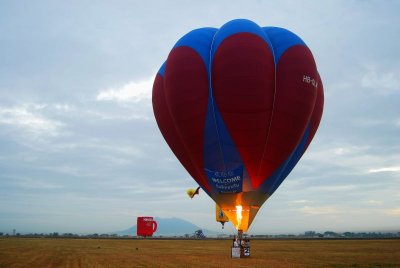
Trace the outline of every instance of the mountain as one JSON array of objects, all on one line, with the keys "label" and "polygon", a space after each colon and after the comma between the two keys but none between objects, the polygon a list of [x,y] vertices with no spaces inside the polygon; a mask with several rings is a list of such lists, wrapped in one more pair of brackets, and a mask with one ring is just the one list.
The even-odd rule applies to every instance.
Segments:
[{"label": "mountain", "polygon": [[[197,230],[202,229],[204,234],[207,236],[215,236],[220,233],[218,232],[204,229],[188,221],[182,219],[176,218],[157,218],[156,216],[155,220],[158,226],[157,230],[154,234],[154,236],[182,236],[186,234],[192,235]],[[137,228],[135,224],[134,226],[122,231],[113,232],[113,234],[122,235],[131,235],[136,236]]]}]

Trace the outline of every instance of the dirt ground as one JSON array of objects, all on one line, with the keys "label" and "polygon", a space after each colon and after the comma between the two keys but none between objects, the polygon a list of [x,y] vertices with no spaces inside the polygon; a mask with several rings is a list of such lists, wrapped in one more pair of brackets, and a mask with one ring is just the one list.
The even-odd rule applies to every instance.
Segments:
[{"label": "dirt ground", "polygon": [[73,239],[23,238],[0,238],[0,267],[155,267],[292,267],[400,267],[400,240],[251,240],[251,257],[246,259],[231,259],[230,252],[231,240],[161,240],[149,239],[145,240],[133,239]]}]

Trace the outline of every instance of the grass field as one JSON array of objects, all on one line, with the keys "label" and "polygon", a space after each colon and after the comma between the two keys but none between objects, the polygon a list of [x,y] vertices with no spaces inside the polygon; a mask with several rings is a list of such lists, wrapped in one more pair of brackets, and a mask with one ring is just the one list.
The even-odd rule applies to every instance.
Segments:
[{"label": "grass field", "polygon": [[251,257],[247,259],[230,259],[230,240],[149,240],[85,239],[2,238],[0,242],[0,267],[155,267],[292,267],[400,267],[400,240],[251,240]]}]

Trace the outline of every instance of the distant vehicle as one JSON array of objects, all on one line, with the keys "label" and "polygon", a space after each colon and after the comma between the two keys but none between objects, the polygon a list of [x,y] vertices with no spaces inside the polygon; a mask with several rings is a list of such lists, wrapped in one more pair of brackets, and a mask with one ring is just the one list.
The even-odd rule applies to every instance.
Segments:
[{"label": "distant vehicle", "polygon": [[205,239],[206,237],[201,229],[196,231],[195,232],[195,236],[194,234],[195,238],[200,239]]},{"label": "distant vehicle", "polygon": [[146,216],[142,216],[137,218],[137,236],[147,237],[151,237],[153,234],[157,229],[157,223],[153,218],[153,217]]}]

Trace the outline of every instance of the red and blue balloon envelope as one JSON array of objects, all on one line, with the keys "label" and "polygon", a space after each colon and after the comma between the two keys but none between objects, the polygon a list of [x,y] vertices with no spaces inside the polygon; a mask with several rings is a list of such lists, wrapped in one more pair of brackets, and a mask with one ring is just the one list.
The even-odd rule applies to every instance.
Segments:
[{"label": "red and blue balloon envelope", "polygon": [[169,146],[184,167],[202,188],[222,209],[238,230],[247,231],[262,204],[269,198],[291,171],[304,153],[316,133],[322,115],[324,98],[323,93],[323,86],[311,51],[299,37],[286,29],[275,27],[261,27],[249,20],[237,19],[224,24],[220,29],[212,28],[202,28],[191,31],[180,39],[175,45],[157,74],[154,82],[152,100],[155,117],[160,130]]}]

